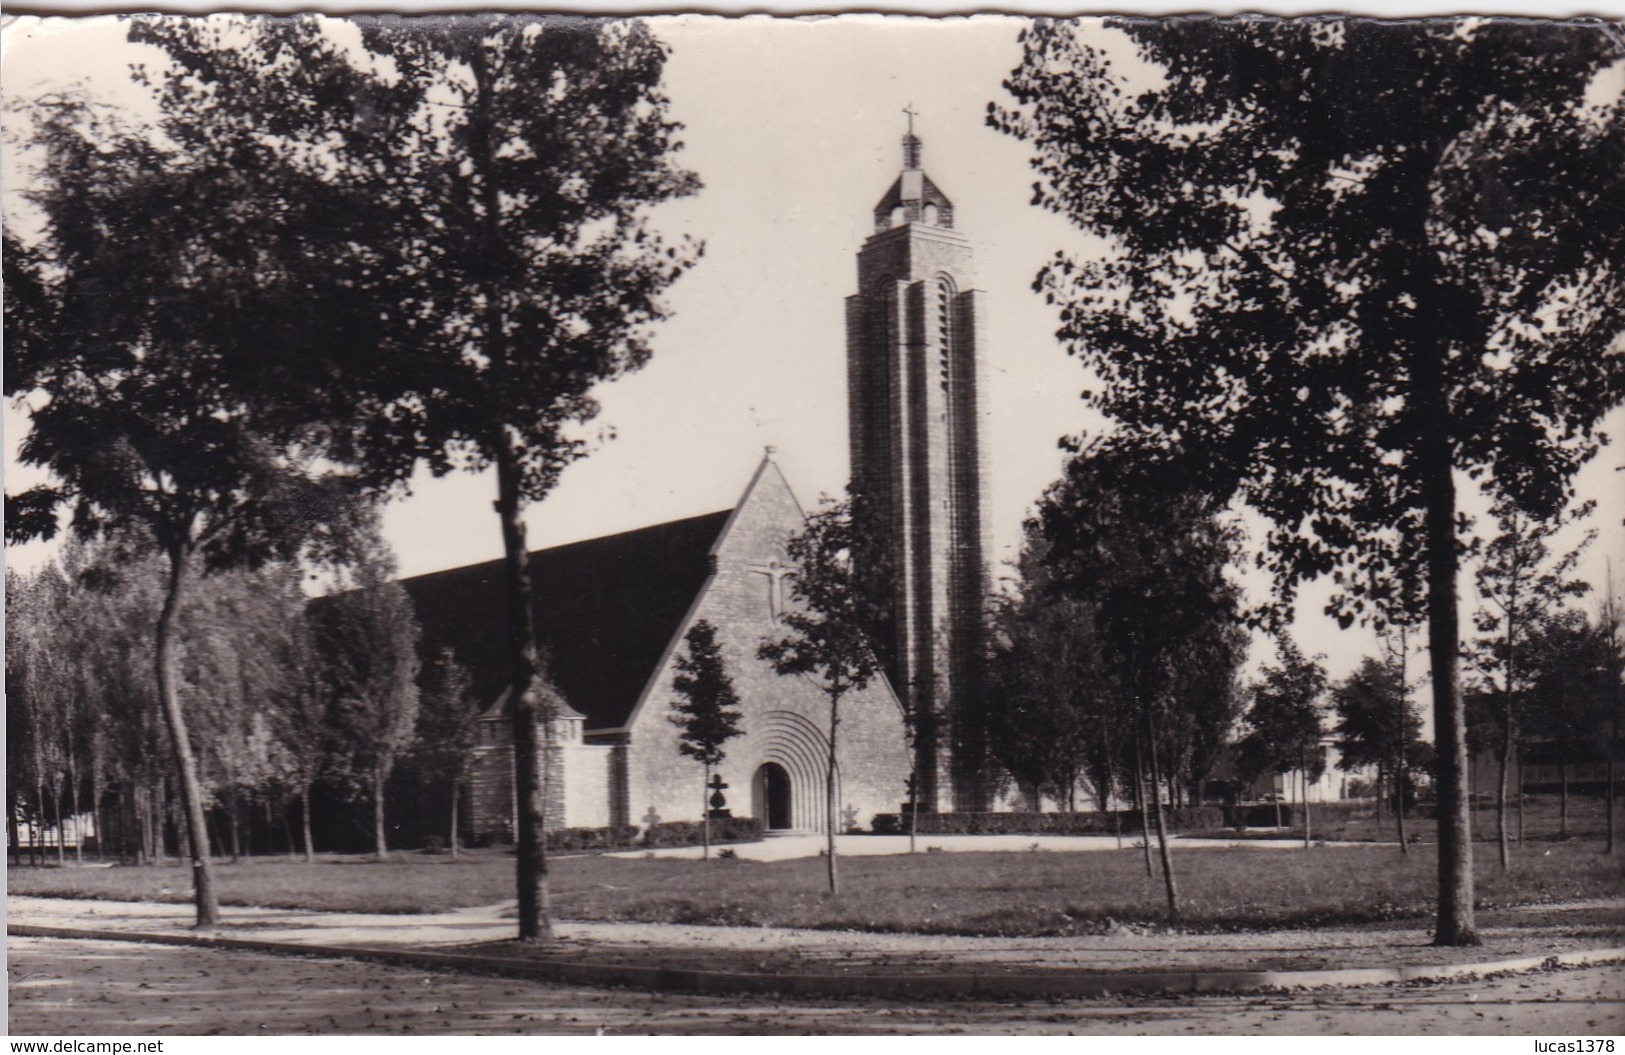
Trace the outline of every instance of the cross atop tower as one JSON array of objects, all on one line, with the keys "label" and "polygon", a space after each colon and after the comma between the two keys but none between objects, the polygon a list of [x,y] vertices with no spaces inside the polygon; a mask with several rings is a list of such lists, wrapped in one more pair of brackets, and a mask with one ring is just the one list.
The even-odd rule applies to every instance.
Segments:
[{"label": "cross atop tower", "polygon": [[911,101],[902,111],[908,117],[908,129],[902,141],[903,145],[904,168],[907,172],[921,169],[921,142],[914,132],[914,118],[919,114],[913,109]]}]

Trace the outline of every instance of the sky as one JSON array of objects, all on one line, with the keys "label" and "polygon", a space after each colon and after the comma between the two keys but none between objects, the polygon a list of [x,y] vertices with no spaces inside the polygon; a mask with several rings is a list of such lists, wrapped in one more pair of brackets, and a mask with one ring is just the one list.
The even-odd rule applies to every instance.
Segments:
[{"label": "sky", "polygon": [[[1019,61],[1019,19],[997,16],[934,19],[864,16],[803,20],[682,16],[651,20],[671,51],[664,79],[673,117],[684,124],[682,160],[705,184],[699,195],[658,209],[658,226],[705,240],[705,256],[666,296],[673,316],[656,331],[653,359],[643,370],[601,388],[602,414],[585,431],[594,448],[527,517],[531,545],[541,547],[732,507],[768,445],[804,507],[842,490],[847,476],[844,298],[855,291],[855,254],[871,230],[871,210],[900,170],[905,106],[914,109],[927,173],[956,205],[956,228],[972,240],[988,314],[986,405],[991,527],[999,562],[1013,558],[1024,516],[1062,466],[1057,438],[1100,426],[1078,399],[1091,379],[1055,342],[1056,314],[1030,288],[1037,270],[1059,249],[1088,253],[1092,243],[1060,219],[1030,206],[1032,175],[1025,145],[986,127],[987,103],[1008,101],[999,84]],[[467,475],[414,481],[413,494],[387,508],[385,528],[405,576],[496,558],[502,551],[492,478]],[[11,97],[54,83],[86,79],[100,91],[128,94],[122,71],[134,55],[109,19],[14,24],[4,33],[4,91]],[[1593,524],[1604,531],[1582,570],[1600,585],[1609,554],[1625,569],[1625,490],[1614,470],[1625,458],[1615,445],[1581,475],[1581,490],[1603,504]],[[1324,652],[1333,677],[1345,674],[1376,647],[1368,634],[1342,631],[1317,614],[1327,591],[1311,589],[1302,597],[1297,635],[1309,653]],[[34,482],[12,459],[25,419],[6,408],[7,492]],[[28,568],[47,551],[37,546],[8,551],[8,563]],[[15,211],[17,180],[7,165],[6,209]],[[1625,437],[1625,413],[1615,412],[1608,431]],[[1465,609],[1473,607],[1470,583],[1463,579]]]}]

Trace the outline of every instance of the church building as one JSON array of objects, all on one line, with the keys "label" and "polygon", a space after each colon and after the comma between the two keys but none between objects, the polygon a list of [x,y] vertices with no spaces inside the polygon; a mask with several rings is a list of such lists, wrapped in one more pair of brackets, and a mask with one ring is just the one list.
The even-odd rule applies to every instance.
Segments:
[{"label": "church building", "polygon": [[[888,675],[841,700],[837,798],[841,828],[867,828],[875,814],[900,812],[916,765],[921,807],[932,811],[986,809],[988,799],[975,680],[987,579],[979,375],[984,326],[980,294],[973,289],[970,241],[954,229],[953,204],[921,169],[921,143],[911,130],[903,141],[903,172],[874,209],[875,230],[857,254],[858,293],[846,301],[852,489],[874,516],[870,573],[887,576],[894,641],[880,643]],[[700,764],[679,752],[679,731],[671,720],[675,663],[690,627],[702,619],[712,624],[741,704],[741,736],[726,743],[719,770],[732,814],[760,818],[769,831],[822,831],[830,701],[813,678],[780,676],[756,654],[761,642],[781,636],[795,570],[785,545],[806,519],[769,450],[734,509],[531,553],[536,623],[552,693],[553,735],[539,729],[549,827],[594,827],[700,819],[705,801]],[[511,732],[506,708],[501,561],[404,580],[418,610],[428,653],[448,646],[471,672],[479,698],[490,700],[467,800],[465,831],[477,838],[511,839],[514,823]],[[915,755],[910,758],[905,716],[918,715]]]},{"label": "church building", "polygon": [[[727,742],[720,772],[732,814],[760,818],[769,830],[823,831],[829,702],[815,679],[780,675],[756,653],[761,642],[786,632],[781,620],[789,596],[787,542],[804,524],[804,513],[769,452],[734,509],[531,553],[536,619],[557,714],[548,760],[546,819],[549,827],[594,827],[701,819],[704,799],[702,766],[679,752],[679,731],[671,721],[676,657],[695,621],[711,622],[740,702],[742,736]],[[511,839],[514,810],[510,719],[505,712],[502,567],[496,561],[404,580],[422,619],[426,650],[450,647],[474,676],[474,691],[493,702],[483,721],[479,754],[469,789],[466,830],[477,838]],[[905,796],[909,764],[900,703],[884,679],[843,697],[838,745],[838,800],[842,827],[868,827],[875,813],[897,812]]]}]

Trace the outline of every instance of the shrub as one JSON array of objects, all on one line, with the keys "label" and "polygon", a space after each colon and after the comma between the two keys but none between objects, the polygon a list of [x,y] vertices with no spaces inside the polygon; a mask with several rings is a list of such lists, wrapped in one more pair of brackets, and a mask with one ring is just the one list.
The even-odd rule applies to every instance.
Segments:
[{"label": "shrub", "polygon": [[[1310,816],[1311,828],[1342,823],[1354,819],[1374,816],[1376,807],[1373,801],[1340,801],[1323,803],[1311,803]],[[1276,805],[1271,803],[1232,806],[1226,810],[1227,826],[1268,828],[1277,826]],[[1301,803],[1281,803],[1280,808],[1280,823],[1287,827],[1302,826]]]},{"label": "shrub", "polygon": [[[642,845],[652,848],[676,847],[700,845],[704,842],[703,824],[698,821],[674,821],[652,824],[644,833]],[[760,841],[765,829],[762,822],[750,817],[717,818],[711,822],[711,844],[716,845]]]},{"label": "shrub", "polygon": [[572,851],[613,850],[631,848],[639,830],[636,826],[621,826],[554,829],[546,831],[546,845],[549,850]]}]

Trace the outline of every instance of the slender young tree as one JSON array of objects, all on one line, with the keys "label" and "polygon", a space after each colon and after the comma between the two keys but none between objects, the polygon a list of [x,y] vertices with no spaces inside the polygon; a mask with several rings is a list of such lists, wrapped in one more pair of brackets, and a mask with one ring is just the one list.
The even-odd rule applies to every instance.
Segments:
[{"label": "slender young tree", "polygon": [[[1421,720],[1408,700],[1401,673],[1392,662],[1367,656],[1355,671],[1331,688],[1330,697],[1337,723],[1335,729],[1340,757],[1338,767],[1348,771],[1374,765],[1379,773],[1379,796],[1385,778],[1395,790],[1395,814],[1403,811],[1404,759],[1415,754],[1415,746],[1420,742]],[[1400,839],[1403,852],[1404,830],[1400,820]]]},{"label": "slender young tree", "polygon": [[[991,123],[1033,145],[1037,202],[1113,246],[1093,260],[1058,254],[1037,285],[1061,310],[1060,338],[1101,380],[1087,402],[1115,422],[1114,441],[1179,462],[1211,493],[1238,497],[1273,522],[1266,558],[1285,604],[1301,580],[1342,574],[1332,611],[1344,622],[1381,616],[1366,593],[1372,569],[1424,579],[1439,759],[1438,944],[1476,945],[1463,705],[1458,670],[1458,473],[1487,482],[1532,515],[1550,515],[1567,501],[1575,472],[1598,450],[1597,426],[1625,389],[1625,359],[1611,354],[1625,318],[1625,225],[1596,221],[1622,193],[1625,95],[1612,71],[1621,56],[1617,33],[1603,24],[1461,19],[1401,22],[1338,18],[1108,20],[1102,25],[1044,20],[1023,32],[1024,59],[1006,83],[1016,105],[990,108]],[[1157,77],[1147,88],[1130,87],[1117,57],[1123,37]]]},{"label": "slender young tree", "polygon": [[1273,772],[1285,774],[1296,772],[1303,777],[1304,846],[1312,844],[1307,783],[1315,774],[1321,730],[1322,699],[1327,689],[1326,674],[1319,657],[1306,658],[1289,635],[1282,633],[1276,639],[1280,666],[1262,666],[1260,682],[1253,687],[1251,703],[1244,720],[1248,728],[1244,753],[1263,762]]},{"label": "slender young tree", "polygon": [[442,648],[424,672],[416,737],[413,753],[424,775],[445,782],[449,787],[450,818],[447,845],[453,859],[459,855],[460,808],[463,788],[476,756],[484,707],[473,689],[472,675],[449,648]]},{"label": "slender young tree", "polygon": [[781,616],[787,633],[777,640],[765,640],[757,651],[760,658],[771,663],[778,674],[814,678],[829,700],[825,772],[827,880],[831,896],[840,893],[835,839],[838,823],[838,734],[841,721],[841,703],[847,694],[865,689],[881,672],[869,638],[870,610],[854,577],[853,553],[856,543],[848,504],[825,499],[820,508],[808,517],[804,529],[788,540],[788,558],[799,567],[790,589],[796,607]]},{"label": "slender young tree", "polygon": [[739,699],[727,671],[715,628],[708,620],[698,620],[685,635],[686,652],[676,657],[677,674],[673,681],[673,689],[681,699],[672,700],[671,722],[680,729],[679,752],[698,761],[702,767],[702,801],[703,859],[708,859],[711,842],[710,812],[707,795],[713,769],[726,758],[724,744],[744,732],[740,728]]},{"label": "slender young tree", "polygon": [[1568,514],[1537,521],[1505,499],[1492,509],[1499,531],[1486,545],[1475,577],[1481,604],[1473,619],[1480,636],[1472,642],[1467,658],[1484,680],[1487,693],[1500,699],[1496,724],[1498,737],[1497,832],[1500,868],[1510,869],[1510,840],[1508,820],[1509,776],[1514,750],[1522,743],[1520,724],[1530,673],[1524,655],[1527,639],[1538,624],[1569,598],[1580,596],[1591,588],[1573,575],[1584,549],[1595,539],[1595,530],[1587,532],[1578,545],[1563,554],[1552,553],[1553,538],[1574,522],[1590,515],[1595,503],[1585,502]]},{"label": "slender young tree", "polygon": [[1170,916],[1178,919],[1179,904],[1162,803],[1168,740],[1163,734],[1194,706],[1193,693],[1229,683],[1245,658],[1245,637],[1234,632],[1241,617],[1239,588],[1227,576],[1238,546],[1238,534],[1212,499],[1190,488],[1187,477],[1162,472],[1161,467],[1133,452],[1093,445],[1083,448],[1040,502],[1038,518],[1048,549],[1046,556],[1058,594],[1087,604],[1093,609],[1101,664],[1123,710],[1135,717],[1136,771],[1150,776],[1150,795],[1140,794],[1143,819],[1147,797],[1155,825]]}]

